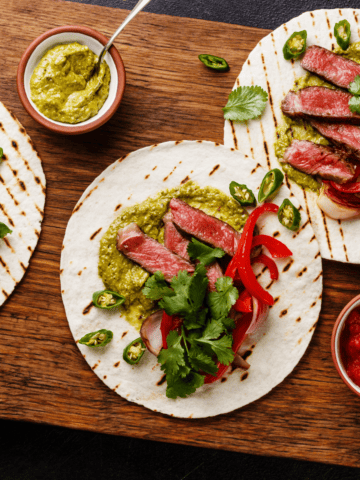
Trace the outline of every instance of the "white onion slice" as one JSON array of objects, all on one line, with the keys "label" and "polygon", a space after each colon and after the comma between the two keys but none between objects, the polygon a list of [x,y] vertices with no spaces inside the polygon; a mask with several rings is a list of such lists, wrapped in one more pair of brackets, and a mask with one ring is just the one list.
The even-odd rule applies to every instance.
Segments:
[{"label": "white onion slice", "polygon": [[318,207],[329,217],[336,220],[345,220],[360,215],[360,208],[351,207],[347,207],[339,204],[335,202],[326,195],[326,190],[321,187],[319,198],[318,196],[317,203]]},{"label": "white onion slice", "polygon": [[163,346],[162,336],[160,328],[163,314],[163,310],[159,310],[154,313],[145,319],[143,323],[140,331],[140,335],[147,348],[150,352],[156,356],[158,356]]}]

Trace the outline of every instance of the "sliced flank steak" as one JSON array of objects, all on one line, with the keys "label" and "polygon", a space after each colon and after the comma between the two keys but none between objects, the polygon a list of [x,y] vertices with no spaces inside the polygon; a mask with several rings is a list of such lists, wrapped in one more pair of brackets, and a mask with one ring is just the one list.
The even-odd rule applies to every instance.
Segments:
[{"label": "sliced flank steak", "polygon": [[324,87],[307,87],[296,92],[290,91],[283,100],[281,106],[283,113],[289,117],[302,118],[311,118],[336,122],[348,122],[354,124],[360,124],[360,115],[352,112],[349,108],[348,103],[352,96],[350,93],[339,90],[334,90]]},{"label": "sliced flank steak", "polygon": [[309,121],[310,125],[318,131],[318,132],[332,143],[340,148],[344,149],[349,155],[353,155],[360,159],[360,127],[353,125],[342,123],[338,123],[322,122],[310,119]]},{"label": "sliced flank steak", "polygon": [[169,281],[178,274],[180,270],[185,270],[189,273],[194,273],[194,266],[190,263],[172,252],[163,245],[143,233],[135,223],[131,223],[118,231],[117,238],[117,249],[133,261],[138,264],[150,273],[154,273],[160,270],[164,275],[165,279]]},{"label": "sliced flank steak", "polygon": [[355,166],[347,160],[347,154],[335,148],[316,144],[312,142],[304,140],[293,140],[292,144],[287,148],[284,154],[283,161],[290,164],[295,168],[305,173],[312,175],[319,175],[321,178],[335,181],[339,183],[344,183],[350,181],[354,178],[355,170]]},{"label": "sliced flank steak", "polygon": [[[165,247],[186,260],[190,260],[187,248],[190,242],[187,238],[185,238],[172,221],[172,215],[170,210],[163,218],[165,224],[164,233],[164,243]],[[208,287],[210,291],[215,291],[216,289],[215,285],[218,278],[223,277],[223,273],[221,268],[217,261],[206,267],[207,272],[207,276],[209,281]]]},{"label": "sliced flank steak", "polygon": [[306,52],[300,64],[304,69],[321,77],[327,81],[335,85],[345,89],[349,88],[350,83],[354,81],[355,77],[360,74],[360,64],[353,61],[324,48],[316,45],[314,45],[307,48]]},{"label": "sliced flank steak", "polygon": [[216,247],[223,249],[227,253],[232,256],[235,254],[241,235],[227,223],[208,215],[202,211],[192,207],[182,200],[176,199],[171,199],[170,204],[171,212],[173,217],[173,221],[180,229],[204,242]]}]

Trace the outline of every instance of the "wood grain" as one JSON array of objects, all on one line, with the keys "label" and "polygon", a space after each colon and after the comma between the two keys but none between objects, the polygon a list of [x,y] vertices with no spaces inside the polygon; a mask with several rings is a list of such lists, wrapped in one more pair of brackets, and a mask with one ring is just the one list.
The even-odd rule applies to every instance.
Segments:
[{"label": "wood grain", "polygon": [[[196,139],[223,142],[223,121],[221,109],[247,55],[268,31],[246,27],[142,13],[115,43],[124,61],[127,73],[127,86],[122,104],[110,122],[95,132],[77,137],[63,137],[44,130],[29,117],[22,107],[16,92],[16,69],[21,56],[28,44],[41,33],[53,27],[68,24],[82,24],[95,28],[109,37],[126,15],[127,11],[49,0],[1,0],[1,32],[0,55],[2,60],[0,98],[18,117],[32,138],[42,158],[47,181],[47,201],[41,238],[24,279],[1,310],[0,377],[0,418],[37,422],[141,438],[259,454],[280,456],[360,467],[360,401],[341,381],[332,363],[330,345],[332,327],[338,312],[360,289],[360,268],[356,266],[324,261],[324,295],[323,308],[314,337],[304,357],[291,375],[268,395],[243,409],[211,419],[193,420],[174,419],[125,401],[105,386],[88,367],[73,341],[64,312],[60,294],[59,273],[60,250],[67,222],[80,195],[96,176],[120,156],[144,146],[169,140]],[[220,75],[206,69],[197,59],[198,53],[210,53],[226,58],[231,66],[230,72]]]}]

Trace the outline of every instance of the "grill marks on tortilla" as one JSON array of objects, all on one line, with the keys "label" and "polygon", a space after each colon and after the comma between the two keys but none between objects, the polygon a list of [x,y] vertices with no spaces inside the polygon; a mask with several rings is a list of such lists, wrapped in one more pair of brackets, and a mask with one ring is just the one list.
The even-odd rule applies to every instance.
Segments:
[{"label": "grill marks on tortilla", "polygon": [[338,220],[340,234],[342,239],[344,252],[345,256],[347,262],[349,262],[348,256],[347,254],[347,250],[346,246],[345,241],[343,230],[341,224],[342,226],[342,224],[341,220]]},{"label": "grill marks on tortilla", "polygon": [[90,240],[93,240],[102,229],[102,227],[101,227],[93,233],[90,237]]},{"label": "grill marks on tortilla", "polygon": [[265,61],[264,56],[262,53],[261,55],[263,66],[264,72],[267,85],[268,94],[270,107],[271,107],[273,119],[275,127],[277,127],[278,126],[276,117],[274,111],[273,101],[272,97],[270,84],[268,78]]},{"label": "grill marks on tortilla", "polygon": [[234,146],[237,151],[238,148],[238,144],[236,135],[233,121],[230,120],[230,124],[233,137]]},{"label": "grill marks on tortilla", "polygon": [[328,246],[331,259],[333,259],[332,247],[330,237],[328,228],[327,223],[326,217],[323,211],[319,209],[321,214],[325,231],[326,238]]},{"label": "grill marks on tortilla", "polygon": [[220,167],[220,164],[218,164],[214,166],[212,170],[209,174],[209,176],[213,175]]}]

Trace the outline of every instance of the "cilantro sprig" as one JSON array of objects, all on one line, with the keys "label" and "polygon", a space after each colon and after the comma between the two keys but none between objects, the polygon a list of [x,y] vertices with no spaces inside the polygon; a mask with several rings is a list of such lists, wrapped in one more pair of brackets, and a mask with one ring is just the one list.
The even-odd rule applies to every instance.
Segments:
[{"label": "cilantro sprig", "polygon": [[349,109],[354,113],[360,113],[360,77],[358,74],[354,79],[354,81],[350,83],[349,88],[349,92],[354,95],[350,98],[348,105],[349,105]]},{"label": "cilantro sprig", "polygon": [[223,108],[224,114],[224,118],[227,120],[231,120],[237,122],[241,122],[257,118],[264,112],[268,98],[268,93],[263,90],[260,86],[240,86],[229,94],[227,105]]},{"label": "cilantro sprig", "polygon": [[[158,300],[160,308],[164,309],[168,315],[179,315],[183,320],[181,332],[174,330],[167,335],[167,349],[162,349],[158,357],[161,368],[166,373],[167,385],[166,395],[170,398],[185,397],[204,384],[205,374],[216,375],[218,368],[217,363],[230,364],[234,358],[231,329],[235,327],[233,320],[229,318],[229,311],[238,298],[238,291],[232,284],[232,279],[228,277],[220,277],[215,284],[216,292],[207,292],[208,281],[206,268],[200,263],[196,266],[194,274],[190,276],[186,271],[180,271],[178,275],[171,280],[170,287],[166,285],[162,272],[157,272],[147,280],[143,292],[147,298]],[[195,248],[194,256],[198,261],[204,254],[204,249],[194,242]],[[207,262],[210,251],[205,254]]]},{"label": "cilantro sprig", "polygon": [[5,224],[1,222],[0,223],[0,238],[4,238],[7,234],[11,234],[12,232],[12,230]]},{"label": "cilantro sprig", "polygon": [[191,259],[197,259],[201,264],[205,266],[209,265],[218,258],[222,258],[225,254],[223,250],[219,248],[213,248],[206,245],[194,238],[193,237],[187,248],[187,251]]}]

